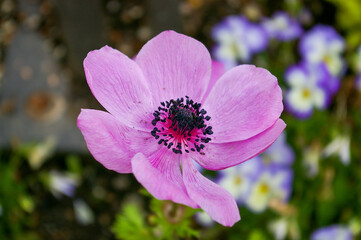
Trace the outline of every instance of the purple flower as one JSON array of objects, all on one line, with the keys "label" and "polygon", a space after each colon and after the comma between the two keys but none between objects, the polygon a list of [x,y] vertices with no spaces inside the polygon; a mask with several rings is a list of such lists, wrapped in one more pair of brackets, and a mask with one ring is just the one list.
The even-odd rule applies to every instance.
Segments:
[{"label": "purple flower", "polygon": [[294,153],[291,147],[287,144],[286,140],[286,136],[283,132],[278,139],[262,154],[262,156],[265,162],[266,163],[270,165],[275,165],[281,167],[287,167],[291,166],[294,160]]},{"label": "purple flower", "polygon": [[250,192],[254,183],[262,172],[264,168],[261,157],[259,155],[252,159],[252,160],[236,166],[220,171],[219,170],[219,175],[217,183],[228,191],[229,191],[239,204],[243,203]]},{"label": "purple flower", "polygon": [[271,39],[272,38],[277,39],[281,41],[290,41],[297,38],[302,34],[303,30],[301,26],[297,21],[296,19],[291,18],[287,12],[277,12],[271,17],[273,18],[267,18],[263,20],[263,25],[267,32]]},{"label": "purple flower", "polygon": [[356,76],[355,84],[357,89],[360,90],[361,90],[361,74],[360,74]]},{"label": "purple flower", "polygon": [[338,79],[332,77],[329,73],[324,64],[314,65],[304,63],[291,66],[286,72],[285,77],[286,81],[290,87],[286,93],[285,100],[286,109],[297,117],[302,119],[310,117],[313,112],[313,108],[324,109],[329,105],[331,96],[339,87],[339,83]]},{"label": "purple flower", "polygon": [[294,155],[292,150],[287,144],[285,140],[285,135],[281,133],[281,135],[272,146],[261,155],[254,157],[252,160],[231,168],[226,169],[219,172],[218,183],[232,194],[239,204],[245,205],[246,207],[255,212],[261,212],[265,210],[271,200],[276,199],[283,201],[288,201],[290,195],[292,190],[293,173],[290,167],[294,159]]},{"label": "purple flower", "polygon": [[214,27],[212,31],[212,36],[217,45],[213,50],[213,54],[216,59],[224,63],[228,69],[235,66],[240,62],[249,62],[254,54],[264,50],[268,44],[268,37],[266,31],[261,26],[251,22],[243,16],[228,16],[221,22]]},{"label": "purple flower", "polygon": [[[264,69],[248,65],[238,66],[228,71],[216,81],[210,83],[212,62],[209,53],[204,45],[194,39],[172,31],[165,31],[152,39],[144,45],[134,61],[120,52],[109,47],[90,52],[84,61],[84,67],[88,84],[93,94],[108,112],[86,109],[82,110],[78,118],[78,125],[94,158],[107,168],[122,173],[133,173],[136,178],[155,198],[169,200],[195,208],[201,207],[214,220],[226,226],[231,226],[240,219],[237,205],[231,194],[201,175],[195,167],[192,160],[196,161],[203,167],[210,170],[219,170],[234,166],[249,159],[262,152],[276,140],[285,127],[285,123],[279,118],[282,111],[282,93],[276,78]],[[208,96],[204,98],[207,88],[211,88]]]},{"label": "purple flower", "polygon": [[76,188],[79,184],[79,179],[74,175],[70,173],[63,173],[56,171],[51,171],[49,174],[49,186],[50,190],[53,194],[55,197],[60,198],[61,194],[65,195],[69,197],[73,197],[75,193],[76,189]]},{"label": "purple flower", "polygon": [[341,56],[345,49],[345,43],[343,38],[337,33],[335,29],[330,26],[321,25],[317,25],[304,35],[301,39],[299,47],[300,53],[304,61],[313,64],[325,63],[328,69],[333,76],[340,77],[343,75],[346,69],[345,61]]},{"label": "purple flower", "polygon": [[352,240],[353,238],[352,233],[349,228],[346,227],[341,225],[333,225],[327,227],[321,228],[315,231],[311,236],[311,240]]}]

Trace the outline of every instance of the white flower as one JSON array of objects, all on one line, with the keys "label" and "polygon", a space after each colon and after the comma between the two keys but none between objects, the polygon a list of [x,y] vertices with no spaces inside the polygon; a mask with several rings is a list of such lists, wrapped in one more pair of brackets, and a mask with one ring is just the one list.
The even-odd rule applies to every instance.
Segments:
[{"label": "white flower", "polygon": [[46,141],[43,142],[38,144],[33,148],[31,150],[29,154],[28,160],[29,164],[32,169],[39,169],[41,166],[53,152],[56,143],[54,139],[54,138],[49,137]]},{"label": "white flower", "polygon": [[280,219],[270,222],[269,227],[270,231],[273,233],[276,240],[282,240],[286,238],[287,232],[288,223],[286,219],[284,218],[280,218]]},{"label": "white flower", "polygon": [[212,219],[206,212],[202,211],[195,213],[195,218],[198,223],[204,227],[209,227],[213,226],[215,222]]},{"label": "white flower", "polygon": [[276,220],[271,221],[268,226],[269,230],[273,233],[275,239],[278,240],[282,240],[287,238],[285,237],[289,237],[286,239],[296,240],[300,239],[300,235],[299,228],[298,226],[296,217],[292,216],[294,217],[283,217]]},{"label": "white flower", "polygon": [[320,156],[321,158],[321,152],[318,146],[318,145],[305,149],[303,155],[303,163],[305,166],[306,167],[308,176],[312,177],[318,175]]},{"label": "white flower", "polygon": [[95,219],[94,214],[90,207],[84,201],[80,199],[77,199],[73,202],[76,220],[81,224],[84,225],[88,225],[93,223]]},{"label": "white flower", "polygon": [[245,199],[249,193],[253,184],[257,177],[260,173],[262,169],[262,161],[259,156],[252,159],[242,164],[220,171],[220,177],[218,182],[220,186],[224,187],[225,189],[231,193],[238,203],[242,203]]},{"label": "white flower", "polygon": [[341,135],[336,138],[330,143],[327,145],[323,151],[323,155],[326,157],[328,157],[332,155],[338,155],[340,158],[343,164],[348,165],[350,161],[350,137],[349,137],[345,135]]},{"label": "white flower", "polygon": [[319,65],[315,66],[307,64],[298,64],[290,67],[287,71],[285,76],[290,88],[286,94],[285,98],[286,102],[286,106],[292,113],[300,118],[306,118],[312,115],[313,108],[323,109],[327,106],[328,102],[329,94],[327,90],[323,87],[325,81],[329,82],[330,80],[327,70],[324,65]]},{"label": "white flower", "polygon": [[293,175],[291,170],[281,169],[268,169],[262,173],[259,178],[254,184],[250,193],[247,197],[246,202],[246,206],[251,210],[258,213],[264,211],[268,206],[269,202],[273,199],[279,199],[283,201],[287,200],[290,194]]}]

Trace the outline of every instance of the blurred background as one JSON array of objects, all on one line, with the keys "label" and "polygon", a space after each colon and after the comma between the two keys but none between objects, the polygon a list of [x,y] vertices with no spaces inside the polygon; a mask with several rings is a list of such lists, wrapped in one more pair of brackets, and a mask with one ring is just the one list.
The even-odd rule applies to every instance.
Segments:
[{"label": "blurred background", "polygon": [[[171,0],[0,0],[0,239],[249,239],[253,240],[274,239],[361,239],[361,91],[361,2],[357,0]],[[108,170],[94,160],[86,148],[84,139],[76,126],[76,120],[81,108],[103,109],[90,92],[85,79],[82,62],[88,52],[106,45],[112,46],[130,57],[134,56],[147,41],[162,31],[172,29],[201,41],[210,51],[213,59],[226,70],[238,64],[249,63],[266,68],[277,77],[284,94],[285,110],[282,117],[288,125],[284,133],[271,148],[261,155],[241,165],[218,173],[202,170],[204,174],[231,192],[239,204],[242,220],[230,229],[213,222],[202,212],[164,201],[155,200],[141,188],[132,175],[122,175]]]}]

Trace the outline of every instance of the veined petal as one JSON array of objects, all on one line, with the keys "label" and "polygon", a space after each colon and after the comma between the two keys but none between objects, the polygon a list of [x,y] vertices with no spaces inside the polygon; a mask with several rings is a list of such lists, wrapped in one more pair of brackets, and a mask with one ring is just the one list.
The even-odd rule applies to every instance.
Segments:
[{"label": "veined petal", "polygon": [[203,102],[205,98],[206,99],[214,85],[215,85],[216,81],[220,80],[219,79],[226,71],[225,65],[221,62],[216,61],[212,61],[212,69],[210,82],[209,82],[207,90],[204,96],[203,100]]},{"label": "veined petal", "polygon": [[240,216],[238,208],[236,203],[231,194],[221,187],[201,175],[195,167],[191,159],[184,156],[182,163],[182,167],[184,183],[190,198],[194,200],[212,219],[225,226],[233,226],[233,224],[240,220]]},{"label": "veined petal", "polygon": [[187,36],[171,31],[166,31],[161,33],[146,43],[140,51],[136,58],[136,61],[143,71],[144,74],[149,83],[153,97],[154,103],[158,103],[162,101],[188,96],[195,101],[199,102],[204,94],[209,83],[211,72],[211,60],[209,52],[203,44],[196,40]]},{"label": "veined petal", "polygon": [[153,109],[152,96],[147,83],[139,66],[132,60],[122,53],[107,46],[98,50],[90,51],[84,61],[84,68],[88,84],[93,94],[106,110],[125,124],[133,128],[144,130],[148,131],[152,126],[151,123]]},{"label": "veined petal", "polygon": [[134,177],[156,198],[162,200],[171,200],[177,203],[183,204],[197,209],[199,205],[189,198],[188,194],[183,183],[180,168],[179,157],[172,152],[167,150],[163,151],[161,150],[147,159],[143,154],[139,153],[134,156],[131,161]]},{"label": "veined petal", "polygon": [[262,68],[257,68],[251,65],[241,65],[230,70],[223,75],[216,83],[204,103],[204,108],[208,113],[211,118],[209,123],[213,128],[213,143],[220,143],[244,140],[252,137],[262,132],[273,125],[279,117],[283,109],[282,100],[282,93],[276,78],[269,72]]},{"label": "veined petal", "polygon": [[132,171],[130,160],[141,146],[146,155],[155,150],[157,144],[152,144],[153,140],[149,134],[142,131],[138,131],[127,126],[122,123],[117,119],[107,112],[88,109],[83,109],[78,118],[77,124],[83,135],[87,144],[89,150],[96,160],[109,169],[121,173],[131,173]]},{"label": "veined petal", "polygon": [[196,153],[192,156],[200,165],[207,169],[212,170],[219,170],[234,166],[243,162],[259,154],[268,148],[280,135],[284,129],[286,125],[281,119],[278,119],[275,124],[266,130],[259,134],[253,137],[246,140],[234,142],[226,143],[208,143],[204,150],[205,155],[201,155]]}]

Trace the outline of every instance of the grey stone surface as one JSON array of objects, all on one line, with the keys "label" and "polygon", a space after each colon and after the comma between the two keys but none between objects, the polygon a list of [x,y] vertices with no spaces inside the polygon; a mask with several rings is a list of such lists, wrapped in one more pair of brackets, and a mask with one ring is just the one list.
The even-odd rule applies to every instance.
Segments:
[{"label": "grey stone surface", "polygon": [[[0,88],[0,148],[9,147],[14,140],[22,143],[43,141],[50,138],[55,140],[57,150],[64,151],[86,151],[85,144],[80,132],[76,126],[76,120],[77,112],[72,110],[73,103],[69,99],[70,79],[61,69],[52,54],[51,48],[48,42],[35,31],[25,26],[25,24],[19,26],[11,44],[6,50],[5,67],[4,74]],[[21,8],[29,14],[36,13],[37,6],[26,1],[20,1]]]},{"label": "grey stone surface", "polygon": [[81,81],[82,77],[84,76],[82,63],[88,52],[95,49],[98,49],[107,44],[107,32],[104,20],[103,10],[101,5],[101,1],[97,0],[52,0],[59,18],[60,24],[65,42],[68,48],[69,65],[74,72],[76,81]]},{"label": "grey stone surface", "polygon": [[147,2],[148,8],[148,12],[150,16],[151,27],[152,27],[154,33],[157,34],[165,30],[173,30],[181,32],[182,26],[180,14],[179,9],[179,0],[173,0],[169,1],[165,0],[152,0]]},{"label": "grey stone surface", "polygon": [[[6,50],[5,67],[4,75],[0,87],[0,148],[10,147],[12,142],[17,141],[21,143],[45,141],[49,138],[55,140],[56,150],[70,152],[87,152],[84,140],[76,125],[76,120],[81,108],[89,108],[102,109],[91,94],[84,76],[82,62],[88,52],[101,47],[107,43],[106,38],[107,30],[105,26],[101,3],[99,0],[52,0],[57,12],[60,27],[67,49],[68,65],[71,69],[72,76],[65,73],[65,69],[61,68],[48,39],[46,39],[29,25],[32,21],[25,21],[19,26],[12,42]],[[147,2],[153,29],[155,33],[168,29],[181,30],[181,24],[178,7],[179,1],[171,1],[155,0]],[[33,16],[33,21],[39,14],[39,5],[38,1],[18,0],[20,11],[27,16]]]}]

